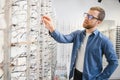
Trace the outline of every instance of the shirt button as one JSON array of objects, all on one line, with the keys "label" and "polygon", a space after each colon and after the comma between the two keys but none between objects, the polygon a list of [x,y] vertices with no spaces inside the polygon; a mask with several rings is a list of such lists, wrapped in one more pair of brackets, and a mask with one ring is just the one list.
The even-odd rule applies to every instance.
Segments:
[{"label": "shirt button", "polygon": [[71,64],[74,65],[74,63]]},{"label": "shirt button", "polygon": [[76,59],[76,56],[75,57]]}]

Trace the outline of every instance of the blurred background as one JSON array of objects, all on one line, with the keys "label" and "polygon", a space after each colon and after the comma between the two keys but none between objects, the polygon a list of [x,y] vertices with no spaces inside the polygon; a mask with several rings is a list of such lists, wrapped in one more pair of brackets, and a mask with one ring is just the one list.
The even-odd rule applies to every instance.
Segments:
[{"label": "blurred background", "polygon": [[[0,80],[68,80],[70,61],[71,56],[72,44],[60,44],[53,40],[49,35],[48,31],[44,26],[41,21],[41,16],[46,15],[50,16],[52,19],[55,26],[57,30],[64,34],[68,34],[73,31],[80,29],[84,29],[82,27],[82,23],[84,19],[83,14],[88,11],[90,7],[95,6],[99,6],[105,9],[106,13],[106,15],[105,19],[101,25],[99,25],[98,29],[111,40],[113,44],[119,59],[119,64],[120,62],[120,15],[119,17],[120,11],[120,0],[89,0],[91,1],[85,0],[0,0],[0,53]],[[120,70],[120,66],[118,66],[117,70],[114,72],[110,79],[113,80],[120,80],[120,75],[119,77]],[[107,64],[106,60],[104,58],[103,60],[103,65],[106,66]]]}]

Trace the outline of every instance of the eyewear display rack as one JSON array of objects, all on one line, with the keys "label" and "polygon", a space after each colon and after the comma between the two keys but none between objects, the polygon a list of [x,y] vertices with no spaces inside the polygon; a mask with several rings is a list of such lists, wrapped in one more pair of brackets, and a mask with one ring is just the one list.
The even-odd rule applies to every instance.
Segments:
[{"label": "eyewear display rack", "polygon": [[116,36],[117,34],[116,41],[116,50],[119,60],[120,58],[120,26],[117,26]]},{"label": "eyewear display rack", "polygon": [[54,76],[54,72],[56,64],[56,43],[50,36],[47,29],[46,29],[44,25],[41,21],[41,17],[44,15],[48,15],[54,19],[55,19],[55,15],[53,12],[52,6],[52,1],[50,0],[9,0],[5,3],[7,4],[6,11],[7,25],[7,29],[6,34],[7,32],[7,36],[6,38],[7,42],[3,42],[7,45],[4,51],[6,51],[4,56],[5,62],[4,60],[5,66],[3,63],[4,70],[3,68],[3,73],[4,73],[1,79],[6,80],[52,80],[53,76]]},{"label": "eyewear display rack", "polygon": [[[6,38],[5,35],[6,37],[6,32],[5,28],[3,29],[4,28],[0,28],[0,37],[1,35],[0,40],[0,80],[3,80],[6,75],[5,71],[6,73],[6,69],[5,66],[6,68],[6,63],[5,54],[3,54],[7,52],[4,50],[6,46],[6,43],[4,43]],[[1,27],[1,26],[0,25],[0,27]]]}]

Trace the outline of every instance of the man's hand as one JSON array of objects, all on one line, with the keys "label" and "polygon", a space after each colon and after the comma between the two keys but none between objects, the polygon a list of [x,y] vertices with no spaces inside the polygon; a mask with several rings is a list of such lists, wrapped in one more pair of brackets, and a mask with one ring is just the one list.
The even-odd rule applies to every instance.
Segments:
[{"label": "man's hand", "polygon": [[44,23],[46,28],[51,32],[53,32],[55,30],[53,25],[52,22],[51,18],[47,16],[43,16],[42,19],[43,24]]}]

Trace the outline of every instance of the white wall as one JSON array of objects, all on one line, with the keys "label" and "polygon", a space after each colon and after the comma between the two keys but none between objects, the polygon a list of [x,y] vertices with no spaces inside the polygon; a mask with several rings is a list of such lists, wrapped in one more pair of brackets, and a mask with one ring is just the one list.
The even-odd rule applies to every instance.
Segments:
[{"label": "white wall", "polygon": [[66,22],[70,22],[75,21],[79,23],[82,23],[83,19],[83,13],[88,11],[89,8],[93,6],[100,6],[105,9],[106,13],[106,18],[104,19],[109,20],[115,20],[116,24],[116,25],[120,25],[120,15],[119,17],[120,11],[120,4],[118,0],[102,0],[101,4],[100,2],[99,4],[98,0],[53,0],[53,4],[56,12],[57,19],[58,21],[62,21],[64,20]]}]

